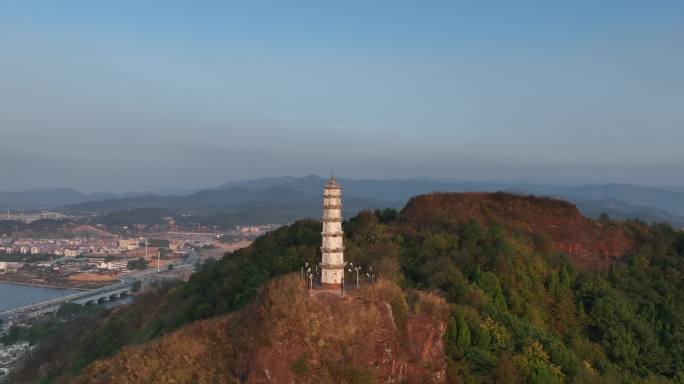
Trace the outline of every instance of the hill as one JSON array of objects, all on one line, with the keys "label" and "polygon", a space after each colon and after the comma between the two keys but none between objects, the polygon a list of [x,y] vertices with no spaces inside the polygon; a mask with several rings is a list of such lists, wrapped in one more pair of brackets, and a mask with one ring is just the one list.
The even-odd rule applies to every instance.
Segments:
[{"label": "hill", "polygon": [[54,188],[50,189],[36,189],[21,191],[0,191],[0,210],[13,209],[49,209],[59,207],[64,205],[116,197],[122,196],[112,193],[84,193],[68,188]]},{"label": "hill", "polygon": [[29,225],[22,222],[10,220],[0,220],[0,235],[8,236],[17,233],[21,233],[24,231],[29,230],[36,234],[45,234],[56,233],[74,224],[68,220],[42,219],[31,222]]},{"label": "hill", "polygon": [[98,224],[111,225],[121,225],[142,224],[153,225],[166,224],[165,217],[172,217],[175,215],[171,211],[161,208],[140,208],[136,209],[132,209],[117,211],[107,214],[97,219]]},{"label": "hill", "polygon": [[470,220],[475,220],[484,225],[494,222],[502,224],[513,230],[523,230],[531,235],[547,234],[552,238],[556,250],[566,253],[577,267],[586,268],[606,268],[615,260],[626,256],[633,246],[621,227],[607,223],[596,222],[581,215],[577,207],[570,203],[556,199],[501,193],[438,193],[421,196],[411,199],[403,210],[401,217],[416,231],[427,225],[449,225],[453,223],[463,224]]},{"label": "hill", "polygon": [[288,382],[309,383],[434,382],[442,381],[447,373],[442,339],[449,310],[445,301],[433,295],[420,295],[410,309],[400,288],[388,282],[368,287],[341,298],[334,294],[322,293],[309,297],[303,281],[295,274],[271,281],[250,306],[241,311],[192,324],[149,344],[127,348],[112,358],[94,364],[75,382],[106,383],[192,382],[197,383],[241,382],[258,383]]},{"label": "hill", "polygon": [[300,192],[282,187],[276,187],[258,190],[251,190],[239,187],[229,189],[210,191],[201,191],[183,196],[171,196],[149,195],[118,199],[110,199],[102,201],[94,201],[64,206],[63,210],[70,212],[95,212],[106,213],[119,210],[147,208],[160,208],[198,212],[235,212],[237,206],[254,205],[255,202],[304,201],[306,197]]},{"label": "hill", "polygon": [[[199,191],[185,196],[169,196],[149,195],[127,198],[87,202],[64,206],[63,210],[70,213],[98,213],[102,215],[89,220],[94,223],[112,225],[153,224],[164,224],[163,217],[172,216],[181,224],[199,224],[226,228],[238,225],[263,224],[285,224],[295,220],[320,216],[321,210],[319,193],[314,197],[293,189],[281,186],[275,186],[270,188],[253,190],[240,187],[218,190]],[[345,201],[344,214],[351,217],[363,209],[397,208],[399,203],[368,198],[347,197]]]},{"label": "hill", "polygon": [[626,220],[635,219],[650,223],[667,222],[678,228],[684,228],[684,217],[676,215],[661,209],[627,204],[619,200],[614,199],[592,200],[576,198],[574,199],[567,199],[576,205],[583,215],[594,218],[599,218],[602,214],[606,214],[610,217],[617,220]]},{"label": "hill", "polygon": [[[14,328],[4,341],[27,339],[38,343],[25,368],[14,376],[15,382],[106,382],[118,371],[117,382],[153,382],[165,378],[211,380],[235,379],[249,383],[290,381],[313,382],[360,382],[377,383],[404,378],[405,382],[492,383],[681,383],[684,375],[684,234],[667,225],[636,222],[595,221],[581,216],[572,204],[552,199],[499,193],[481,194],[435,194],[415,197],[398,213],[392,210],[364,211],[344,222],[345,259],[374,274],[390,294],[365,294],[329,301],[304,295],[299,286],[277,278],[319,261],[321,222],[299,221],[257,238],[251,246],[201,266],[186,284],[161,286],[137,297],[133,304],[94,314],[72,314],[28,329]],[[608,258],[600,252],[604,243],[624,238],[625,252]],[[419,303],[428,296],[427,303],[447,302],[448,312],[425,310],[431,305]],[[586,244],[586,253],[571,254],[562,244]],[[412,320],[429,313],[414,329]],[[395,376],[388,367],[396,367],[403,375]],[[442,351],[433,337],[441,334]],[[379,360],[378,349],[389,351]]]}]

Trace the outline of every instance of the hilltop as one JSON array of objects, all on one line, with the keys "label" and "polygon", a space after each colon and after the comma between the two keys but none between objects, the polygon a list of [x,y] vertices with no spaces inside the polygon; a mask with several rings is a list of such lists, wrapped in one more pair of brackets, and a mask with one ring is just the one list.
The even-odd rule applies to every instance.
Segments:
[{"label": "hilltop", "polygon": [[75,381],[91,383],[127,383],[171,382],[216,383],[222,382],[281,383],[293,382],[302,383],[441,382],[446,376],[446,361],[442,340],[449,310],[445,301],[433,295],[419,294],[410,309],[401,290],[389,282],[366,287],[343,297],[321,291],[309,298],[304,281],[294,274],[269,282],[252,305],[236,313],[194,323],[148,344],[127,348],[114,357],[94,364]]},{"label": "hilltop", "polygon": [[553,241],[555,250],[567,254],[575,266],[583,269],[590,268],[607,268],[613,261],[623,258],[633,247],[633,241],[627,237],[623,227],[616,223],[596,221],[583,216],[575,205],[558,199],[513,194],[500,192],[496,193],[437,193],[411,198],[401,213],[401,218],[416,230],[429,225],[448,225],[454,223],[463,224],[470,220],[474,220],[484,225],[493,222],[502,224],[513,230],[521,230],[531,235],[549,235]]}]

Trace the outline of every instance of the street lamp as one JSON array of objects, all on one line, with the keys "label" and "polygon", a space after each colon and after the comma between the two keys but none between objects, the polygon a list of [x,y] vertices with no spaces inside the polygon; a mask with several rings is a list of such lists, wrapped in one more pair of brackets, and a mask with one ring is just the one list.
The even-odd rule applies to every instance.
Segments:
[{"label": "street lamp", "polygon": [[313,281],[313,274],[308,273],[310,274],[308,275],[309,279],[309,293],[310,297],[312,295]]},{"label": "street lamp", "polygon": [[357,266],[355,267],[350,261],[349,266],[351,267],[347,269],[350,273],[354,271],[356,271],[356,288],[358,288],[360,287],[359,280],[359,275],[360,271],[362,268],[361,266]]},{"label": "street lamp", "polygon": [[371,286],[374,282],[375,274],[371,272],[372,273],[366,273],[366,275],[370,280],[371,282]]},{"label": "street lamp", "polygon": [[304,281],[304,268],[307,268],[308,266],[308,262],[304,264],[306,265],[302,267],[301,268],[301,277]]}]

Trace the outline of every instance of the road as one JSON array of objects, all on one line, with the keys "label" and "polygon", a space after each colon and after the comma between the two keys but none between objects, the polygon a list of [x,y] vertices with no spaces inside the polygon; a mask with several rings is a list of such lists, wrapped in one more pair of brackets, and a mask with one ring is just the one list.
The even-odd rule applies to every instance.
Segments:
[{"label": "road", "polygon": [[56,299],[50,300],[32,305],[0,312],[0,320],[4,321],[19,314],[23,316],[29,316],[34,313],[38,314],[54,307],[58,307],[63,304],[101,293],[118,289],[122,287],[130,287],[134,282],[138,281],[143,284],[149,284],[154,281],[167,278],[178,278],[183,273],[190,269],[194,270],[195,263],[200,260],[200,256],[194,249],[190,249],[187,256],[178,262],[172,263],[173,269],[166,268],[158,272],[156,269],[150,269],[128,273],[121,278],[119,283],[109,286],[82,292]]}]

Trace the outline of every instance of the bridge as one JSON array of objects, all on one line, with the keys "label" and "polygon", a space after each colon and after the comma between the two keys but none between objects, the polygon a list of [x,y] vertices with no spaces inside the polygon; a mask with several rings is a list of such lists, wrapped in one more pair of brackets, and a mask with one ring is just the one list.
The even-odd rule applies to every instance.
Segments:
[{"label": "bridge", "polygon": [[122,282],[116,284],[92,290],[82,292],[43,302],[0,312],[0,319],[5,320],[11,317],[34,317],[55,312],[64,304],[69,303],[84,305],[89,305],[96,304],[124,296],[131,293],[133,282]]},{"label": "bridge", "polygon": [[[17,319],[33,318],[42,315],[56,312],[63,304],[70,303],[85,305],[90,305],[102,303],[117,298],[125,296],[132,293],[132,285],[137,281],[144,285],[154,280],[169,278],[178,278],[174,275],[168,276],[162,275],[157,271],[153,269],[130,275],[116,284],[92,290],[80,292],[67,296],[35,304],[3,311],[0,311],[0,320],[5,322],[12,317],[15,323]],[[193,264],[198,258],[197,252],[192,250],[189,257],[180,265],[175,265],[171,272],[176,273],[186,269],[195,268]]]}]

